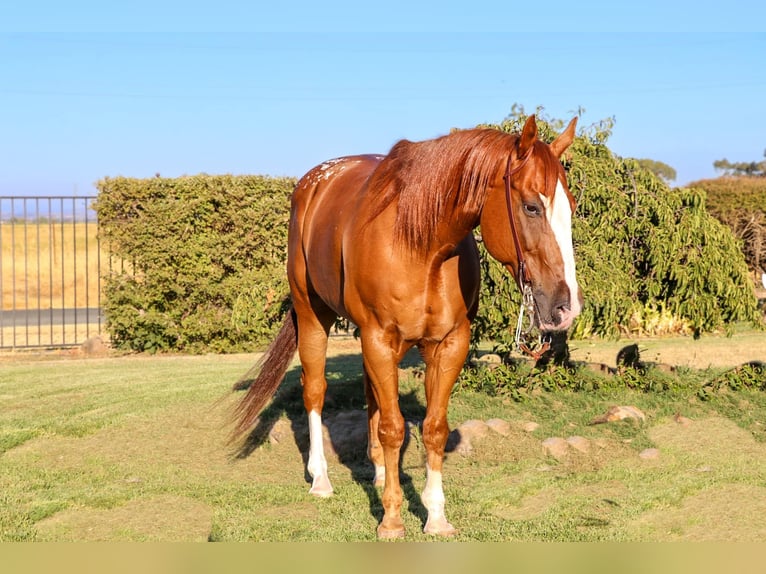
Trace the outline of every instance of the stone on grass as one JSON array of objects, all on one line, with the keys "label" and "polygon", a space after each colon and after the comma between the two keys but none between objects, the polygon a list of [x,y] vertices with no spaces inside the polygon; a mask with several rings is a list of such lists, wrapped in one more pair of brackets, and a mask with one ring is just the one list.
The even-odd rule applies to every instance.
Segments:
[{"label": "stone on grass", "polygon": [[276,421],[268,435],[269,443],[273,445],[281,443],[287,439],[291,438],[293,436],[293,432],[291,422],[283,418]]},{"label": "stone on grass", "polygon": [[525,432],[531,433],[535,431],[541,426],[537,423],[532,421],[527,421],[522,424],[521,427]]},{"label": "stone on grass", "polygon": [[569,444],[566,440],[560,437],[552,437],[545,439],[542,443],[543,453],[558,460],[563,458],[568,454]]},{"label": "stone on grass", "polygon": [[491,429],[499,434],[503,436],[509,436],[511,429],[511,425],[506,421],[502,419],[497,418],[493,418],[486,421],[486,425]]},{"label": "stone on grass", "polygon": [[568,445],[580,452],[584,453],[588,453],[590,450],[590,441],[584,437],[578,436],[571,436],[566,439]]},{"label": "stone on grass", "polygon": [[656,448],[647,448],[639,453],[639,457],[643,460],[655,460],[659,458],[659,450]]},{"label": "stone on grass", "polygon": [[483,421],[475,419],[471,419],[463,423],[450,433],[447,446],[447,450],[451,452],[456,452],[464,456],[469,456],[473,450],[473,441],[487,436],[490,427]]},{"label": "stone on grass", "polygon": [[613,406],[603,415],[594,418],[590,423],[591,425],[624,420],[635,420],[641,422],[645,422],[646,416],[641,410],[634,406]]}]

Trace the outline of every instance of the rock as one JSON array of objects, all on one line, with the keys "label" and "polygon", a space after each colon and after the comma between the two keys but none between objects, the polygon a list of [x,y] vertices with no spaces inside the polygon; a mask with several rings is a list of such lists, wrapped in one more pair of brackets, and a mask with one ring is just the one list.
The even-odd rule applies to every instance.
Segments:
[{"label": "rock", "polygon": [[531,421],[527,421],[522,424],[521,427],[525,432],[531,433],[538,429],[540,425],[537,423]]},{"label": "rock", "polygon": [[450,452],[456,452],[464,456],[469,456],[473,450],[473,441],[487,436],[490,427],[483,421],[472,419],[463,423],[450,433],[448,438],[447,449]]},{"label": "rock", "polygon": [[503,436],[509,436],[511,429],[511,425],[506,421],[502,419],[497,418],[493,418],[486,421],[486,425],[491,429],[499,434]]},{"label": "rock", "polygon": [[594,418],[590,423],[590,425],[629,419],[630,420],[636,420],[641,422],[645,422],[646,416],[641,410],[634,406],[613,406],[603,415]]},{"label": "rock", "polygon": [[459,425],[458,429],[464,439],[472,440],[476,438],[482,438],[488,435],[489,426],[483,421],[476,419],[471,419]]},{"label": "rock", "polygon": [[560,437],[551,437],[544,440],[542,443],[543,453],[558,460],[563,458],[568,454],[569,444],[566,440]]},{"label": "rock", "polygon": [[578,436],[569,436],[566,440],[569,446],[583,453],[588,453],[590,450],[590,441],[584,437]]},{"label": "rock", "polygon": [[482,366],[487,368],[492,369],[496,368],[502,364],[502,358],[496,354],[489,353],[474,359],[474,363],[478,366]]},{"label": "rock", "polygon": [[291,437],[293,433],[290,422],[285,419],[279,419],[273,426],[268,436],[269,443],[273,445],[278,444]]},{"label": "rock", "polygon": [[659,458],[659,450],[656,448],[647,448],[639,453],[639,457],[643,460],[655,460]]},{"label": "rock", "polygon": [[690,425],[693,421],[690,419],[681,415],[680,413],[676,413],[673,418],[676,423],[680,425],[685,427]]}]

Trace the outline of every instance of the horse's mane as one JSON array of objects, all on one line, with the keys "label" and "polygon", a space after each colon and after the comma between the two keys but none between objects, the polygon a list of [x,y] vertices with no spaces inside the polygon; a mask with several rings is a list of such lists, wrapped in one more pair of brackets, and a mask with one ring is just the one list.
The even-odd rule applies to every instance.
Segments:
[{"label": "horse's mane", "polygon": [[[370,177],[368,184],[368,193],[376,195],[377,206],[372,215],[373,219],[395,200],[397,204],[395,238],[411,249],[421,252],[428,248],[440,222],[457,214],[466,221],[475,221],[479,217],[489,185],[498,172],[501,162],[503,166],[514,149],[519,136],[488,128],[479,128],[454,132],[436,139],[416,143],[404,140],[395,144]],[[536,157],[545,158],[545,171],[548,178],[553,177],[553,189],[561,166],[550,151],[539,149],[542,144],[538,140],[535,144]]]}]

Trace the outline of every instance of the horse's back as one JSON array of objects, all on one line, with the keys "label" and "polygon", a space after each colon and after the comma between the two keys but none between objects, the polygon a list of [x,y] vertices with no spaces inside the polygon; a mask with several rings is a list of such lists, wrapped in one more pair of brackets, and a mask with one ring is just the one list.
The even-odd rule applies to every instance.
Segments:
[{"label": "horse's back", "polygon": [[353,221],[358,220],[361,202],[360,195],[364,192],[367,181],[382,157],[371,155],[358,155],[339,158],[322,163],[311,170],[299,181],[292,195],[288,250],[288,273],[294,298],[304,295],[308,297],[317,296],[338,315],[347,316],[343,302],[343,249],[344,235]]}]

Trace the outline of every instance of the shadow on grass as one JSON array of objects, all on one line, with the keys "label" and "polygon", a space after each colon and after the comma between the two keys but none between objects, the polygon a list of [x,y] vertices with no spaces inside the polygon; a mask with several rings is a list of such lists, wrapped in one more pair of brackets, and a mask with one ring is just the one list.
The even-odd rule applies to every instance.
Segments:
[{"label": "shadow on grass", "polygon": [[[383,517],[381,493],[373,484],[374,472],[372,464],[367,457],[366,404],[363,382],[362,353],[347,353],[327,358],[325,371],[328,385],[323,413],[323,422],[328,423],[342,413],[363,414],[364,428],[363,438],[358,431],[350,434],[359,440],[349,441],[349,426],[338,424],[325,424],[334,451],[340,463],[350,470],[353,481],[360,485],[369,499],[370,511],[379,523]],[[302,456],[306,482],[310,485],[311,479],[306,468],[308,460],[309,444],[307,415],[304,408],[300,378],[301,366],[296,366],[288,371],[274,398],[261,414],[255,427],[235,454],[236,458],[246,458],[255,450],[270,440],[270,435],[277,421],[284,416],[289,420],[294,442]],[[414,390],[400,394],[399,406],[403,416],[407,423],[404,443],[401,450],[400,461],[411,440],[410,426],[421,427],[427,408],[421,403]],[[400,470],[400,482],[404,498],[409,505],[409,510],[425,524],[427,517],[427,510],[423,505],[410,475]],[[404,358],[400,364],[400,368],[423,366],[418,353],[414,348]]]}]

